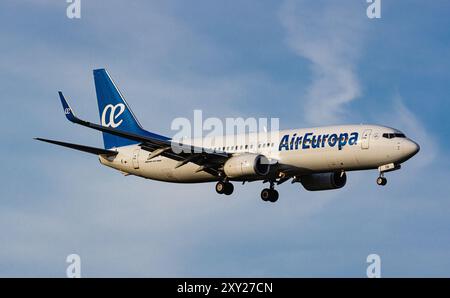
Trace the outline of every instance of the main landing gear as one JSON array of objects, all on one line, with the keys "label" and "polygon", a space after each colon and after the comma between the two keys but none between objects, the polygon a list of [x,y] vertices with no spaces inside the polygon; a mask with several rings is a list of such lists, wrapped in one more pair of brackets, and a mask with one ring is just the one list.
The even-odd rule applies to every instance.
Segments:
[{"label": "main landing gear", "polygon": [[230,195],[233,193],[234,187],[230,182],[226,181],[218,181],[215,188],[217,193],[220,194]]},{"label": "main landing gear", "polygon": [[266,188],[261,191],[261,197],[263,201],[268,201],[273,203],[277,201],[279,197],[279,193],[274,188],[274,182],[271,181],[270,184],[270,188]]},{"label": "main landing gear", "polygon": [[[270,181],[270,188],[266,188],[261,191],[261,196],[262,200],[267,202],[271,202],[273,203],[277,201],[279,197],[279,193],[274,188],[275,183],[274,181]],[[222,180],[224,181],[218,181],[215,187],[216,192],[219,194],[231,195],[233,192],[234,188],[233,184],[226,180]]]}]

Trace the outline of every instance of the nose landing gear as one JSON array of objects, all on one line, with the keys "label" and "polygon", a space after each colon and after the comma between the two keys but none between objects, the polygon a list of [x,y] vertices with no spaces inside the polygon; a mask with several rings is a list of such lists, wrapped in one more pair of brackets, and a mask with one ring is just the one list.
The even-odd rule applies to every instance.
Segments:
[{"label": "nose landing gear", "polygon": [[376,181],[378,185],[383,186],[385,186],[387,183],[387,179],[383,176],[379,176]]},{"label": "nose landing gear", "polygon": [[384,176],[385,173],[393,171],[398,170],[402,167],[401,166],[400,164],[389,163],[389,164],[382,165],[378,167],[379,175],[379,176],[376,181],[378,185],[383,186],[384,186],[387,184],[387,180]]}]

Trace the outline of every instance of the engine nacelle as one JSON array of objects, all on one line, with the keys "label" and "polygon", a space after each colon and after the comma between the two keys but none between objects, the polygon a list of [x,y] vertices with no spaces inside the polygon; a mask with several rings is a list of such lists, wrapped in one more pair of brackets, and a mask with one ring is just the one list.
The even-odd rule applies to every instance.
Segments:
[{"label": "engine nacelle", "polygon": [[301,177],[301,182],[305,189],[311,191],[328,190],[333,189],[337,189],[341,188],[346,184],[347,178],[345,173],[337,172],[331,173],[324,173],[307,175]]},{"label": "engine nacelle", "polygon": [[254,154],[245,154],[234,156],[227,160],[224,165],[224,172],[228,178],[245,178],[259,176],[263,176],[268,174],[270,170],[270,166],[269,161],[264,155]]}]

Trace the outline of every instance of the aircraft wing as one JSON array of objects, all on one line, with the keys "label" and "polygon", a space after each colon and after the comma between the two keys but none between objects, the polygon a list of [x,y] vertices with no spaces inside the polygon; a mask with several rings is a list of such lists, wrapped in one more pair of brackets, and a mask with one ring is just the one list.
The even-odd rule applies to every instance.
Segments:
[{"label": "aircraft wing", "polygon": [[107,133],[139,142],[142,149],[151,152],[148,158],[153,158],[160,155],[179,161],[176,167],[180,167],[190,162],[199,165],[198,171],[205,171],[214,175],[219,175],[219,168],[232,155],[225,152],[210,152],[207,149],[186,144],[180,144],[173,141],[169,138],[150,133],[147,135],[141,135],[124,131],[116,128],[108,127],[82,120],[75,116],[73,111],[69,104],[61,92],[58,93],[67,119],[74,123]]}]

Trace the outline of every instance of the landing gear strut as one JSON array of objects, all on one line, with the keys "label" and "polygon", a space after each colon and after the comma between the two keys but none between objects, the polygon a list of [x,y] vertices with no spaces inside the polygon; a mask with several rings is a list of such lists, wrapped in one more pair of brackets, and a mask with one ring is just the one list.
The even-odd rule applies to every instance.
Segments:
[{"label": "landing gear strut", "polygon": [[389,164],[382,165],[378,167],[379,175],[379,176],[377,179],[377,184],[381,186],[383,186],[387,184],[387,180],[384,176],[385,173],[393,171],[398,170],[402,167],[401,166],[400,164],[389,163]]},{"label": "landing gear strut", "polygon": [[263,201],[277,202],[275,201],[277,201],[279,197],[279,193],[274,188],[274,182],[271,181],[270,184],[270,188],[266,188],[261,191],[261,197]]},{"label": "landing gear strut", "polygon": [[218,181],[215,187],[217,193],[221,194],[230,195],[233,193],[234,187],[230,182],[226,181]]}]

